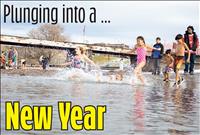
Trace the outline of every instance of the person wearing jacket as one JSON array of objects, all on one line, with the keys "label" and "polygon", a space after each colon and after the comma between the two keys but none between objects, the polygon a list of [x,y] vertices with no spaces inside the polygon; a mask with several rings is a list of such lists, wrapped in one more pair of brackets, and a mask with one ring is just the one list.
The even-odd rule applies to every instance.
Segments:
[{"label": "person wearing jacket", "polygon": [[190,55],[191,54],[189,63],[187,62],[186,61],[188,57],[188,53],[186,51],[185,54],[185,67],[184,72],[185,74],[188,73],[188,70],[190,74],[193,75],[194,73],[194,68],[196,56],[196,51],[199,46],[199,40],[197,35],[194,31],[194,30],[193,26],[189,26],[188,25],[187,30],[184,35],[184,41],[187,45],[190,51]]},{"label": "person wearing jacket", "polygon": [[153,71],[152,74],[155,75],[159,75],[160,73],[160,62],[163,54],[164,48],[163,44],[161,44],[161,38],[159,37],[156,38],[156,44],[152,47],[159,49],[157,50],[154,49],[152,52],[153,67]]}]

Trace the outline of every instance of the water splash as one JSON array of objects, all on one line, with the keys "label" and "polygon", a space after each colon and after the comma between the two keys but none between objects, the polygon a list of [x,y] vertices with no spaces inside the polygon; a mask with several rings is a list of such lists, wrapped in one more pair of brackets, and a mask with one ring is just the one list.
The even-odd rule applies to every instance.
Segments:
[{"label": "water splash", "polygon": [[71,69],[65,69],[60,71],[52,77],[54,78],[54,79],[70,81],[90,82],[97,83],[101,83],[118,84],[125,84],[132,85],[133,83],[137,84],[139,83],[136,78],[135,78],[133,74],[123,74],[123,77],[119,79],[118,77],[118,73],[115,73],[109,74],[108,71],[98,70],[85,71],[81,69],[77,69],[73,68]]}]

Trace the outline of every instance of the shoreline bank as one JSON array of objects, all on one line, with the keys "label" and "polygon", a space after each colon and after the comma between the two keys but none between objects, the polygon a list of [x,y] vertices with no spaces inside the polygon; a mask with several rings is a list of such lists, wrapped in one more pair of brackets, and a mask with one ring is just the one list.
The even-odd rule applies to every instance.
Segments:
[{"label": "shoreline bank", "polygon": [[46,70],[38,69],[1,69],[1,75],[4,74],[11,75],[15,75],[26,76],[24,75],[29,76],[51,76],[57,73],[59,71],[55,69]]},{"label": "shoreline bank", "polygon": [[[66,70],[63,68],[49,68],[46,70],[44,70],[40,68],[28,68],[26,69],[1,69],[1,75],[5,74],[8,75],[13,75],[28,76],[50,76],[54,75],[60,71]],[[195,72],[195,74],[200,74],[200,70],[196,69]],[[150,75],[148,74],[153,74],[150,72],[143,72],[144,76],[146,74]],[[180,72],[182,74],[184,73],[182,69]],[[174,71],[170,72],[173,73],[173,72]]]}]

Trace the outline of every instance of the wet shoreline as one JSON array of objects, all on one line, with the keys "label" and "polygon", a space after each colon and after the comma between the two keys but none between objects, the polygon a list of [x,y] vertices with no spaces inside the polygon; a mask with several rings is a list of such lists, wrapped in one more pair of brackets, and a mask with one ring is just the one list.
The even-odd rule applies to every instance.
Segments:
[{"label": "wet shoreline", "polygon": [[49,70],[35,69],[1,69],[1,74],[13,75],[17,75],[24,76],[24,75],[29,76],[51,76],[58,72],[58,70],[54,69]]},{"label": "wet shoreline", "polygon": [[[26,69],[1,69],[1,75],[5,74],[8,75],[13,75],[28,76],[52,76],[59,72],[60,71],[66,70],[63,68],[50,68],[46,70],[44,70],[40,68],[28,68]],[[195,74],[200,74],[200,71],[199,70],[195,70]],[[151,74],[151,72],[143,72],[143,74]],[[113,70],[107,70],[110,72],[115,71]],[[180,71],[181,74],[183,74],[183,71]],[[173,72],[170,73],[173,74]]]},{"label": "wet shoreline", "polygon": [[[138,85],[125,85],[116,83],[109,85],[105,83],[93,83],[90,81],[69,81],[62,77],[66,77],[69,72],[62,72],[62,74],[54,77],[48,77],[44,76],[56,73],[61,71],[51,69],[44,71],[40,69],[27,69],[27,76],[17,76],[22,71],[18,70],[6,70],[0,71],[4,73],[1,80],[2,84],[2,97],[1,108],[4,115],[5,111],[5,101],[20,101],[21,105],[54,105],[52,131],[46,133],[50,135],[71,134],[77,135],[80,134],[108,134],[113,135],[120,134],[133,135],[131,134],[162,135],[170,135],[174,134],[185,135],[198,135],[200,127],[199,126],[199,75],[189,76],[191,75],[185,76],[185,82],[179,87],[173,87],[173,82],[165,83],[161,83],[163,82],[160,76],[154,76],[150,73],[144,72],[146,81],[147,80],[148,84],[144,86]],[[94,106],[102,104],[107,106],[107,111],[105,115],[105,130],[100,132],[94,131],[89,132],[84,130],[79,132],[74,131],[69,127],[70,131],[66,132],[61,131],[58,111],[57,107],[57,101],[70,101],[76,105],[84,106],[90,104],[94,105]],[[1,119],[2,131],[5,135],[9,133],[5,131],[5,116],[1,115]],[[14,134],[21,135],[30,134],[30,132],[26,132],[22,130],[12,132],[11,130],[10,134]],[[31,131],[31,133],[37,135],[44,133],[36,131]],[[11,74],[8,76],[5,74]],[[39,76],[32,76],[37,75]]]}]

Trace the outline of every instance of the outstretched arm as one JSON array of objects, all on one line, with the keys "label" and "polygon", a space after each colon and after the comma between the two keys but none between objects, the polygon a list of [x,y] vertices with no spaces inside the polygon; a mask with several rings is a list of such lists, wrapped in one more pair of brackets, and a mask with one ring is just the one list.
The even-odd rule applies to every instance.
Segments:
[{"label": "outstretched arm", "polygon": [[68,66],[72,64],[72,62],[67,62],[61,65],[65,66]]},{"label": "outstretched arm", "polygon": [[136,46],[130,50],[129,53],[134,53],[136,50]]},{"label": "outstretched arm", "polygon": [[85,55],[83,56],[85,61],[90,64],[94,66],[96,66],[94,62]]},{"label": "outstretched arm", "polygon": [[131,50],[126,52],[127,53],[134,53],[136,49],[136,45],[137,46],[136,44]]},{"label": "outstretched arm", "polygon": [[147,49],[151,51],[156,50],[161,50],[161,48],[158,48],[152,47],[149,45],[145,45]]}]

